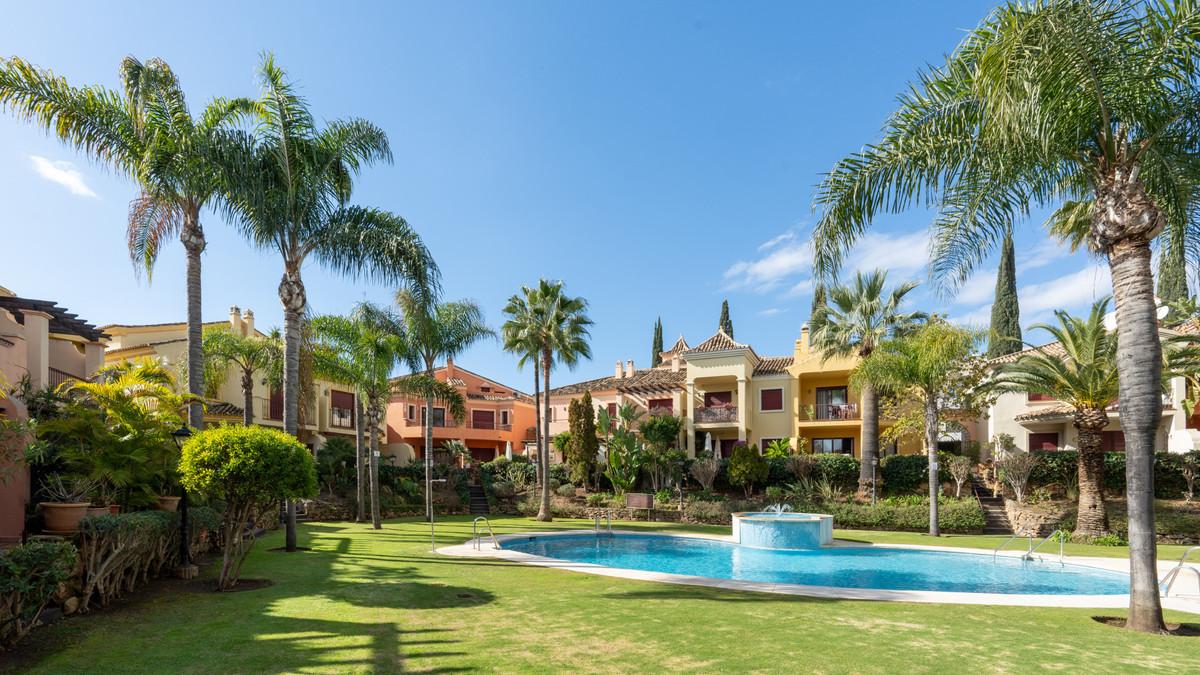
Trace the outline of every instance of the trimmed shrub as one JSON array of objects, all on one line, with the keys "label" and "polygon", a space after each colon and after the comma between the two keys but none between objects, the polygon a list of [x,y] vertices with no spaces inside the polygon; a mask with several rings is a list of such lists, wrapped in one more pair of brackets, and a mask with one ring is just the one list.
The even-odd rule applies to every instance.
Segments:
[{"label": "trimmed shrub", "polygon": [[727,524],[731,523],[730,512],[724,503],[708,501],[689,501],[684,508],[683,516],[686,521],[696,523]]},{"label": "trimmed shrub", "polygon": [[[929,498],[913,495],[899,498],[891,497],[879,501],[875,506],[850,502],[840,502],[821,504],[798,504],[798,510],[826,513],[834,516],[834,527],[846,529],[862,529],[923,532],[928,530],[929,514]],[[975,498],[958,499],[943,496],[939,498],[939,528],[946,533],[982,533],[985,521],[984,513]]]},{"label": "trimmed shrub", "polygon": [[0,552],[0,648],[10,649],[20,642],[36,624],[38,617],[60,585],[69,578],[75,566],[77,555],[76,547],[67,542],[45,541],[34,541]]},{"label": "trimmed shrub", "polygon": [[744,488],[746,496],[751,495],[754,485],[763,483],[767,480],[769,470],[766,460],[759,453],[756,446],[738,445],[733,448],[728,468],[729,481],[732,485]]},{"label": "trimmed shrub", "polygon": [[[1063,485],[1078,473],[1078,451],[1033,451],[1039,462],[1030,477],[1029,484],[1031,488]],[[1154,472],[1155,497],[1162,499],[1179,499],[1187,487],[1182,468],[1183,455],[1172,453],[1157,453],[1155,457]],[[1125,452],[1108,452],[1104,458],[1103,480],[1105,491],[1113,496],[1125,493]]]},{"label": "trimmed shrub", "polygon": [[509,481],[496,481],[491,484],[491,490],[494,497],[498,499],[512,499],[516,494],[516,489],[513,483]]},{"label": "trimmed shrub", "polygon": [[585,499],[587,506],[592,507],[603,507],[607,506],[613,495],[609,493],[601,492],[597,492],[593,493],[589,493]]},{"label": "trimmed shrub", "polygon": [[555,491],[557,495],[566,498],[573,498],[576,494],[576,487],[569,482],[558,487]]},{"label": "trimmed shrub", "polygon": [[823,454],[814,456],[817,464],[817,478],[824,478],[836,487],[851,492],[857,488],[860,469],[860,462],[852,456],[840,454]]}]

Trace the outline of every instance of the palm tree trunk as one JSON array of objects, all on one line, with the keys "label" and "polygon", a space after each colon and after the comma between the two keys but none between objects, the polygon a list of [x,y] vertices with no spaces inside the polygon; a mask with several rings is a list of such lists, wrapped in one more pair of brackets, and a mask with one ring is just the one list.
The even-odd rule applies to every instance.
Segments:
[{"label": "palm tree trunk", "polygon": [[929,510],[929,535],[935,537],[940,536],[938,497],[940,493],[940,487],[937,451],[938,421],[939,413],[936,392],[925,392],[926,397],[924,415],[925,437],[925,444],[928,460]]},{"label": "palm tree trunk", "polygon": [[380,415],[378,402],[373,400],[368,402],[368,407],[374,412],[370,412],[370,455],[369,459],[371,492],[371,513],[373,529],[381,529],[381,513],[379,471],[379,464],[380,460],[378,443],[380,434],[379,423]]},{"label": "palm tree trunk", "polygon": [[1102,431],[1107,422],[1107,415],[1103,409],[1086,409],[1078,412],[1075,416],[1074,424],[1078,431],[1079,439],[1078,472],[1078,510],[1076,526],[1074,533],[1076,537],[1088,539],[1105,535],[1110,530],[1103,495],[1103,466]]},{"label": "palm tree trunk", "polygon": [[541,481],[542,491],[537,521],[548,522],[552,520],[550,504],[549,479],[550,455],[549,410],[550,372],[552,353],[548,350],[543,350],[542,356],[543,398],[543,412],[542,417],[543,431],[540,446]]},{"label": "palm tree trunk", "polygon": [[1147,238],[1121,241],[1110,247],[1108,255],[1116,304],[1118,349],[1119,403],[1125,439],[1126,479],[1131,575],[1130,608],[1126,626],[1131,629],[1148,632],[1165,631],[1158,586],[1153,483],[1154,442],[1162,411],[1161,392],[1161,354],[1151,269],[1151,249]]},{"label": "palm tree trunk", "polygon": [[[289,264],[278,288],[284,311],[284,322],[283,423],[285,432],[298,438],[299,425],[301,321],[306,304],[306,292],[297,266],[294,270]],[[296,534],[296,513],[294,500],[287,500],[286,512],[285,551],[292,552],[297,551]]]},{"label": "palm tree trunk", "polygon": [[355,397],[356,467],[356,512],[355,519],[357,524],[365,521],[366,487],[366,467],[365,463],[366,457],[365,428],[364,411],[361,393],[356,392]]},{"label": "palm tree trunk", "polygon": [[202,342],[202,308],[201,255],[206,246],[205,236],[199,221],[199,208],[186,208],[180,236],[186,255],[187,330],[188,392],[196,399],[188,405],[188,425],[195,430],[202,430],[204,426],[202,398],[204,394],[204,356]]},{"label": "palm tree trunk", "polygon": [[246,426],[251,426],[254,420],[253,405],[253,369],[244,369],[242,376],[242,387],[244,411],[243,414],[243,424]]},{"label": "palm tree trunk", "polygon": [[[535,445],[537,449],[537,455],[540,463],[541,441],[542,433],[541,422],[540,377],[540,368],[538,364],[538,359],[534,358],[533,361],[534,389],[533,387],[535,406],[534,405],[535,415]],[[539,487],[540,485],[540,469],[537,475]]]},{"label": "palm tree trunk", "polygon": [[864,383],[861,388],[862,421],[861,426],[862,433],[859,490],[860,497],[869,497],[872,487],[874,463],[878,460],[879,446],[879,431],[878,394],[872,383]]},{"label": "palm tree trunk", "polygon": [[[434,399],[432,393],[426,395],[425,404],[424,445],[423,453],[425,466],[426,498],[426,522],[433,522],[432,473],[433,428],[433,405]],[[426,376],[432,379],[434,376],[433,359],[426,358]]]}]

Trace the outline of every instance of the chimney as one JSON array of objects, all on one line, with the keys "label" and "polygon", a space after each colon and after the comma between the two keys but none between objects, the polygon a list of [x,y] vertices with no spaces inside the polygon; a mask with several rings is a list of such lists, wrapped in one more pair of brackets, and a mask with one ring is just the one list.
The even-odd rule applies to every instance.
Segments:
[{"label": "chimney", "polygon": [[619,379],[623,377],[622,361],[617,360],[615,365],[614,378]]},{"label": "chimney", "polygon": [[452,357],[447,357],[446,366],[446,377],[447,381],[455,377],[455,371],[454,362]]},{"label": "chimney", "polygon": [[230,331],[238,335],[244,334],[240,309],[237,305],[230,307]]},{"label": "chimney", "polygon": [[247,309],[244,314],[243,321],[246,336],[253,336],[255,332],[254,315],[253,310]]},{"label": "chimney", "polygon": [[809,332],[810,330],[807,323],[802,325],[800,337],[798,344],[800,354],[807,354],[809,351],[810,341],[809,343],[810,336]]},{"label": "chimney", "polygon": [[633,376],[635,371],[634,363],[635,362],[631,359],[627,361],[627,369],[626,367],[625,377],[628,378]]},{"label": "chimney", "polygon": [[677,352],[672,354],[671,359],[671,372],[679,372],[680,368],[680,357]]}]

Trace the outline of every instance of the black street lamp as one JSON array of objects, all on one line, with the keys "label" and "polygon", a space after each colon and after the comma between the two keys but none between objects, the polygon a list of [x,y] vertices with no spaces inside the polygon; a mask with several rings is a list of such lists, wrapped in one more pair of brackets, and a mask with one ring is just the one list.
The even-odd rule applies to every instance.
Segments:
[{"label": "black street lamp", "polygon": [[[177,577],[184,579],[191,579],[198,576],[199,568],[190,561],[190,527],[188,509],[188,494],[186,489],[181,486],[181,497],[179,507],[180,519],[179,564],[175,573]],[[171,434],[178,449],[182,450],[183,446],[193,433],[185,424]]]}]

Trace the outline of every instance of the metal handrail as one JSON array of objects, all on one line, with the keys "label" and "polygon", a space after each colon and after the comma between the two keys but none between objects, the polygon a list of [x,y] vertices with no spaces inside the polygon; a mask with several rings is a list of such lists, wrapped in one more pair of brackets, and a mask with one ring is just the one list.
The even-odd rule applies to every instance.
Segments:
[{"label": "metal handrail", "polygon": [[[1022,559],[1033,560],[1033,555],[1044,543],[1058,536],[1060,546],[1059,560],[1060,564],[1065,564],[1064,554],[1066,536],[1059,536],[1064,531],[1060,530],[1056,530],[1030,549]],[[1030,538],[1032,544],[1032,535]]]},{"label": "metal handrail", "polygon": [[1200,569],[1194,566],[1186,566],[1185,561],[1193,552],[1200,551],[1200,546],[1193,546],[1184,552],[1176,566],[1169,571],[1160,582],[1160,587],[1165,585],[1161,592],[1162,597],[1168,597],[1172,586],[1178,578],[1180,572],[1184,570],[1189,570],[1196,574],[1197,578],[1198,590],[1200,590]]},{"label": "metal handrail", "polygon": [[[999,552],[1007,546],[1012,541],[1022,536],[1022,535],[1015,533],[1007,539],[993,551],[993,562],[996,562]],[[1023,557],[1025,559],[1033,551],[1033,535],[1027,535],[1029,540],[1029,549]]]},{"label": "metal handrail", "polygon": [[[608,508],[602,511],[606,524],[607,530],[610,534],[612,533],[611,518],[611,512]],[[600,524],[601,512],[594,513],[594,531],[599,534],[600,531]]]},{"label": "metal handrail", "polygon": [[492,540],[493,546],[496,550],[501,547],[487,518],[483,516],[479,516],[474,519],[472,524],[473,528],[473,545],[476,551],[481,549],[481,533],[477,527],[481,520],[487,527],[488,532]]}]

